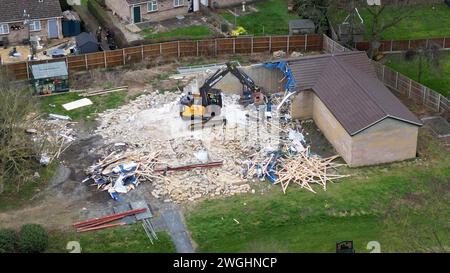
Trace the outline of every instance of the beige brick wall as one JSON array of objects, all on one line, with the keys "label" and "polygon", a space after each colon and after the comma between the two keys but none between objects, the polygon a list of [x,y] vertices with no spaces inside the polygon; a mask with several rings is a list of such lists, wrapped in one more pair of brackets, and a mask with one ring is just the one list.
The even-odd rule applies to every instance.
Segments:
[{"label": "beige brick wall", "polygon": [[371,165],[416,158],[418,131],[418,127],[410,124],[389,118],[367,129],[353,137],[351,166],[358,166]]},{"label": "beige brick wall", "polygon": [[313,116],[313,103],[314,93],[311,91],[301,91],[292,99],[291,110],[291,114],[294,119],[300,119],[300,120],[312,118]]},{"label": "beige brick wall", "polygon": [[110,9],[117,15],[124,20],[130,22],[131,18],[131,7],[129,7],[127,1],[125,0],[105,0],[105,5]]},{"label": "beige brick wall", "polygon": [[[272,70],[259,66],[251,66],[249,67],[241,67],[238,69],[242,69],[259,87],[263,88],[266,92],[271,93],[276,93],[282,91],[282,83],[279,82],[283,77],[282,73],[277,70]],[[228,94],[235,94],[242,95],[242,85],[236,77],[230,73],[224,77],[215,87],[222,90]]]},{"label": "beige brick wall", "polygon": [[[14,31],[10,29],[10,33],[6,35],[0,35],[0,39],[1,39],[5,36],[7,36],[10,43],[11,44],[21,44],[24,39],[28,39],[28,27],[24,26],[23,22],[18,22],[16,23],[9,23],[9,28],[13,25],[19,26],[23,27],[23,29],[16,31]],[[48,39],[48,20],[41,20],[41,30],[39,31],[31,31],[30,35],[33,36],[37,36],[41,38],[42,39],[41,44],[46,44]],[[59,34],[59,38],[62,38],[62,25],[61,20],[59,17],[57,20]]]},{"label": "beige brick wall", "polygon": [[316,124],[328,140],[348,164],[351,164],[352,160],[352,138],[345,130],[319,98],[313,93],[313,118]]},{"label": "beige brick wall", "polygon": [[141,4],[141,10],[143,21],[151,21],[151,22],[164,20],[174,18],[179,15],[186,15],[188,12],[188,1],[184,0],[183,6],[178,7],[174,7],[174,0],[158,0],[158,11],[152,12],[147,12],[147,4]]}]

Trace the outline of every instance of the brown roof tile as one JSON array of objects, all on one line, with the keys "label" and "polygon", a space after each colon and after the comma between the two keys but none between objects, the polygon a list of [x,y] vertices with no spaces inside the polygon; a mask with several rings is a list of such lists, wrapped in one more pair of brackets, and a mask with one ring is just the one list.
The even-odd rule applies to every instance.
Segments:
[{"label": "brown roof tile", "polygon": [[39,0],[0,0],[0,22],[5,22],[5,23],[22,21],[24,20],[23,15],[25,9],[29,15],[30,13],[30,19],[42,19],[47,18],[62,17],[62,11],[60,5],[59,0],[44,0],[40,3]]},{"label": "brown roof tile", "polygon": [[295,78],[298,90],[312,89],[349,134],[354,135],[386,118],[392,118],[413,124],[418,126],[422,125],[421,121],[410,112],[376,77],[374,68],[364,52],[351,52],[339,54],[328,54],[296,59],[287,60]]}]

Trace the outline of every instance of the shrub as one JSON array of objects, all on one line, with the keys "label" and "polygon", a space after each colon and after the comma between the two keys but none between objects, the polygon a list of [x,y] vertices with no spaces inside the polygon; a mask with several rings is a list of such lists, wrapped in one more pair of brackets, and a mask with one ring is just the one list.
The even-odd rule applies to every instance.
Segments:
[{"label": "shrub", "polygon": [[48,234],[46,230],[42,226],[35,224],[27,224],[22,226],[19,235],[19,242],[18,246],[20,252],[25,253],[39,253],[43,252],[47,249],[49,241]]},{"label": "shrub", "polygon": [[18,238],[17,239],[17,235],[15,231],[11,229],[0,229],[0,253],[11,253],[15,252],[16,247]]}]

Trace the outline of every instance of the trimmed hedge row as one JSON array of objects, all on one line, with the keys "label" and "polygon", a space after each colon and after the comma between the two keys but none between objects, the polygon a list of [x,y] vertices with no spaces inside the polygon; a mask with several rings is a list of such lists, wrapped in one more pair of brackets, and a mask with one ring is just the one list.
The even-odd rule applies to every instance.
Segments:
[{"label": "trimmed hedge row", "polygon": [[36,224],[24,224],[21,228],[18,234],[14,230],[10,229],[0,229],[0,253],[12,253],[16,252],[25,253],[40,253],[44,252],[47,248],[49,243],[49,239],[47,231],[41,226]]}]

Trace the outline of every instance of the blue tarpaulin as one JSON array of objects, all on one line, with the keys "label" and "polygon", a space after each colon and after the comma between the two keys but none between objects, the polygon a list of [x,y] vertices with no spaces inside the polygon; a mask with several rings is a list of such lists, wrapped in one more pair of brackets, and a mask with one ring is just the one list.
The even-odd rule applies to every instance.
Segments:
[{"label": "blue tarpaulin", "polygon": [[264,67],[270,69],[277,69],[281,70],[285,77],[287,81],[285,85],[285,90],[289,91],[290,92],[295,92],[296,84],[294,77],[291,70],[288,65],[287,62],[281,61],[279,62],[272,62],[266,63],[265,62]]}]

